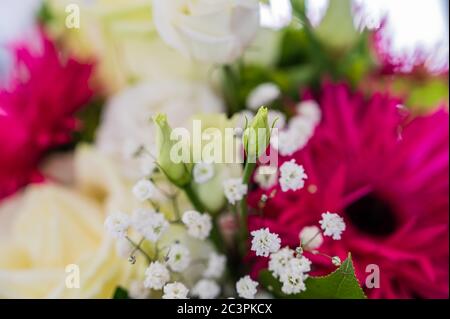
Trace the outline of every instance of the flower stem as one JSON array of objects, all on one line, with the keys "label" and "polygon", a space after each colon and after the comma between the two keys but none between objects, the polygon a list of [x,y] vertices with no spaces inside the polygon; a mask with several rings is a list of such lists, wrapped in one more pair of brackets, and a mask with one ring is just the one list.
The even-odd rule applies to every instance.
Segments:
[{"label": "flower stem", "polygon": [[126,239],[134,248],[132,255],[136,251],[138,251],[142,253],[142,255],[144,255],[147,260],[149,264],[153,261],[151,257],[141,248],[141,245],[144,240],[145,239],[141,239],[141,241],[137,244],[131,239],[127,236],[126,235]]},{"label": "flower stem", "polygon": [[[240,224],[240,240],[242,241],[241,246],[241,254],[245,254],[247,250],[248,230],[247,220],[248,218],[247,195],[245,195],[240,204],[241,208],[240,221],[239,226]],[[256,166],[256,163],[252,163],[247,161],[244,168],[243,180],[243,184],[248,185],[253,172]]]}]

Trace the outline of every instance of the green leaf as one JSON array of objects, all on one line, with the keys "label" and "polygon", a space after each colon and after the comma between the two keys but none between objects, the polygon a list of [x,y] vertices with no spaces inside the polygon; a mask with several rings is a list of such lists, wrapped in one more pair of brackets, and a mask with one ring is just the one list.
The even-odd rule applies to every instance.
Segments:
[{"label": "green leaf", "polygon": [[264,286],[277,297],[293,299],[365,299],[366,297],[355,275],[355,273],[350,253],[348,257],[336,271],[324,277],[309,277],[305,282],[307,290],[299,294],[293,295],[287,295],[282,292],[281,289],[282,284],[267,270],[262,271],[260,277],[260,283]]},{"label": "green leaf", "polygon": [[128,291],[123,288],[119,286],[118,286],[115,291],[113,297],[113,299],[130,299],[128,293]]}]

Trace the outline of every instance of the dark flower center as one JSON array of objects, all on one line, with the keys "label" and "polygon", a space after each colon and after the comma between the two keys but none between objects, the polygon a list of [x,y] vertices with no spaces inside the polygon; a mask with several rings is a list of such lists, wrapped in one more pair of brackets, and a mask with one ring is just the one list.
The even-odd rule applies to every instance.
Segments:
[{"label": "dark flower center", "polygon": [[397,219],[389,204],[382,200],[373,193],[363,197],[351,204],[346,209],[346,213],[351,223],[358,229],[363,232],[373,236],[386,236],[391,234],[397,229]]}]

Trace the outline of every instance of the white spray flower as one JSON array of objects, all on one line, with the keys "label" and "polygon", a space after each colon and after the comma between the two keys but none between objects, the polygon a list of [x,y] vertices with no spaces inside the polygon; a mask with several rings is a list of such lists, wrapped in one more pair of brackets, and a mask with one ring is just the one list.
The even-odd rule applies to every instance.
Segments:
[{"label": "white spray flower", "polygon": [[158,213],[152,210],[146,209],[141,208],[134,211],[132,218],[132,222],[135,229],[148,240],[155,243],[168,228],[169,224],[162,213]]},{"label": "white spray flower", "polygon": [[163,296],[161,297],[164,299],[187,299],[187,294],[188,296],[189,291],[183,283],[173,282],[175,283],[170,283],[164,286],[163,292],[164,292]]},{"label": "white spray flower", "polygon": [[258,167],[255,173],[255,177],[254,178],[256,183],[263,189],[267,190],[276,185],[277,181],[278,174],[277,172],[277,168],[272,166],[267,165],[263,165]]},{"label": "white spray flower", "polygon": [[273,134],[270,142],[272,147],[276,150],[283,156],[291,156],[296,152],[300,150],[307,144],[308,140],[305,136],[301,135],[295,130],[291,128],[286,129]]},{"label": "white spray flower", "polygon": [[224,255],[220,255],[214,252],[210,254],[205,272],[204,273],[204,277],[209,278],[219,278],[222,276],[225,269],[226,262],[226,258]]},{"label": "white spray flower", "polygon": [[335,267],[340,267],[342,265],[342,261],[341,260],[338,256],[334,256],[333,258],[332,256],[332,261],[333,265],[337,266]]},{"label": "white spray flower", "polygon": [[144,287],[150,289],[159,290],[163,288],[166,283],[170,280],[170,273],[166,266],[161,263],[157,261],[151,263],[144,273],[146,277],[144,283]]},{"label": "white spray flower", "polygon": [[306,278],[305,279],[306,276],[301,273],[297,273],[293,272],[295,273],[290,273],[286,275],[283,279],[282,284],[283,282],[282,288],[282,292],[289,295],[292,294],[297,294],[301,292],[306,290],[306,286],[304,282]]},{"label": "white spray flower", "polygon": [[305,274],[311,271],[311,266],[312,262],[307,258],[304,256],[297,256],[299,257],[292,258],[288,263],[289,273],[293,273],[298,272]]},{"label": "white spray flower", "polygon": [[212,228],[212,219],[210,215],[206,214],[201,214],[196,211],[188,211],[183,214],[182,221],[186,226],[189,235],[195,238],[201,239],[202,240],[206,239],[209,235]]},{"label": "white spray flower", "polygon": [[331,237],[335,240],[339,240],[341,239],[341,235],[346,228],[346,225],[342,217],[341,218],[338,214],[327,212],[323,214],[322,215],[322,219],[319,223],[321,224],[321,227],[324,231],[323,235]]},{"label": "white spray flower", "polygon": [[150,181],[145,179],[142,179],[136,183],[133,188],[132,191],[134,195],[139,201],[143,202],[150,199],[154,198],[156,194],[156,188],[154,184]]},{"label": "white spray flower", "polygon": [[294,258],[294,251],[288,247],[284,247],[284,248],[275,253],[271,254],[268,266],[268,269],[273,273],[274,277],[278,278],[283,275],[282,274],[286,272],[290,264],[289,263],[292,258]]},{"label": "white spray flower", "polygon": [[202,279],[193,287],[192,291],[192,295],[195,296],[199,297],[201,299],[213,299],[218,297],[220,293],[220,287],[215,281],[207,279]]},{"label": "white spray flower", "polygon": [[255,280],[254,282],[248,275],[239,280],[236,284],[236,290],[239,296],[240,297],[246,299],[254,299],[256,292],[257,294],[257,288],[258,284]]},{"label": "white spray flower", "polygon": [[242,200],[247,193],[248,189],[248,186],[242,183],[242,179],[240,178],[232,178],[224,181],[223,183],[225,196],[226,196],[230,204],[234,204],[239,201]]},{"label": "white spray flower", "polygon": [[214,165],[211,163],[207,163],[201,162],[203,163],[196,163],[193,169],[193,173],[194,181],[198,184],[203,184],[211,180],[214,176]]},{"label": "white spray flower", "polygon": [[278,98],[281,94],[279,87],[274,83],[263,83],[258,86],[252,90],[247,99],[247,108],[255,111],[261,107],[261,106],[265,106],[271,103]]},{"label": "white spray flower", "polygon": [[270,232],[268,228],[263,228],[265,229],[261,229],[254,231],[252,231],[251,234],[253,236],[251,250],[255,252],[257,256],[268,257],[270,253],[275,253],[280,249],[281,241],[278,235]]},{"label": "white spray flower", "polygon": [[307,226],[309,227],[304,227],[301,231],[299,235],[299,238],[302,245],[306,250],[313,250],[317,249],[322,245],[323,241],[323,236],[322,236],[320,228],[316,226]]},{"label": "white spray flower", "polygon": [[191,259],[189,250],[184,246],[180,244],[177,243],[170,246],[169,249],[167,256],[167,263],[172,270],[176,272],[181,272],[183,271],[189,266]]},{"label": "white spray flower", "polygon": [[108,234],[114,238],[121,239],[119,238],[124,238],[126,235],[131,222],[129,217],[127,214],[120,212],[116,212],[107,217],[105,221],[104,225]]},{"label": "white spray flower", "polygon": [[297,103],[296,109],[298,114],[303,117],[308,119],[310,121],[315,125],[319,124],[321,120],[322,116],[322,113],[320,107],[318,103],[312,100],[307,100],[309,101],[304,101],[298,104]]},{"label": "white spray flower", "polygon": [[280,168],[280,175],[279,181],[283,192],[291,190],[295,191],[303,188],[305,184],[305,181],[308,177],[305,173],[303,166],[296,164],[295,160],[293,160],[284,163]]}]

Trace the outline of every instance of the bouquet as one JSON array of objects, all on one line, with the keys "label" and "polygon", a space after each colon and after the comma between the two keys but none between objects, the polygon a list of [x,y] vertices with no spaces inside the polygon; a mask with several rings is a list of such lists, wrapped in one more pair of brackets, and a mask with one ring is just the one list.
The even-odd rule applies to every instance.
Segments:
[{"label": "bouquet", "polygon": [[207,0],[194,1],[144,0],[96,2],[46,0],[36,15],[37,26],[24,39],[10,46],[13,63],[5,85],[0,90],[0,135],[5,142],[0,145],[0,231],[0,298],[123,298],[144,299],[287,298],[291,299],[448,298],[448,137],[448,58],[417,51],[410,55],[394,56],[387,33],[389,19],[383,19],[376,27],[368,28],[363,7],[355,8],[350,0],[331,0],[322,20],[315,22],[307,1]]}]

